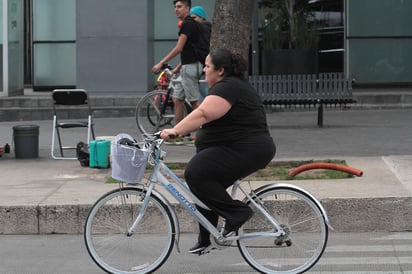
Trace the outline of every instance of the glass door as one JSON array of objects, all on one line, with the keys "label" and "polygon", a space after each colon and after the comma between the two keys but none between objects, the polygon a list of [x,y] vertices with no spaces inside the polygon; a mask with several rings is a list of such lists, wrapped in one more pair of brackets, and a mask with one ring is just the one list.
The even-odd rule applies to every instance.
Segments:
[{"label": "glass door", "polygon": [[3,0],[1,4],[1,63],[1,80],[2,86],[0,95],[9,96],[21,95],[24,93],[23,76],[23,57],[24,59],[23,44],[23,0]]},{"label": "glass door", "polygon": [[23,13],[23,0],[9,0],[8,3],[8,96],[18,95],[22,95],[24,92],[23,74],[24,56],[23,45],[24,41],[23,30],[24,26]]},{"label": "glass door", "polygon": [[4,1],[0,1],[0,96],[2,96],[6,95],[4,89],[4,85],[3,81],[4,77],[3,62],[3,53],[4,55],[3,48],[4,43],[3,34],[3,26],[5,25],[3,13],[3,8],[4,4],[7,8],[7,0],[2,0]]},{"label": "glass door", "polygon": [[75,6],[76,0],[33,0],[33,91],[40,91],[51,90],[57,88],[70,88],[75,86],[76,80],[76,13]]}]

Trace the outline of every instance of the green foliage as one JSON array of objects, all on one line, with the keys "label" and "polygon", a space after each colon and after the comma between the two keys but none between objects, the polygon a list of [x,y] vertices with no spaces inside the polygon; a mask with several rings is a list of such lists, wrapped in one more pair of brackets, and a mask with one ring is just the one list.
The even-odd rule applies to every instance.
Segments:
[{"label": "green foliage", "polygon": [[[322,170],[324,169],[307,171],[303,172],[292,178],[288,176],[289,171],[299,166],[312,163],[319,162],[339,164],[346,165],[346,162],[344,160],[336,159],[327,159],[325,160],[316,160],[294,161],[276,161],[271,163],[265,168],[257,171],[246,178],[248,180],[264,181],[275,180],[304,180],[311,179],[309,180],[332,179],[340,179],[351,178],[354,176],[344,172],[333,170]],[[175,172],[177,176],[183,179],[183,171],[186,167],[186,163],[167,163],[167,166]],[[111,177],[107,177],[106,183],[111,184],[116,184],[120,182]],[[148,166],[147,171],[153,168]]]},{"label": "green foliage", "polygon": [[262,45],[264,49],[312,49],[317,48],[319,38],[316,26],[312,24],[315,18],[313,12],[309,11],[308,8],[307,1],[297,0],[265,0],[260,2],[260,7],[262,11],[263,15],[262,33],[263,35]]},{"label": "green foliage", "polygon": [[308,173],[304,172],[292,178],[289,177],[289,179],[294,180],[308,180],[306,179],[314,180],[333,179],[342,179],[353,178],[353,175],[349,174],[345,172],[333,170],[322,170],[321,172],[313,173],[308,175]]},{"label": "green foliage", "polygon": [[167,164],[168,168],[172,169],[176,169],[185,168],[186,164],[182,163],[167,163],[166,166]]},{"label": "green foliage", "polygon": [[105,183],[108,184],[117,184],[121,182],[111,177],[109,177],[107,178]]},{"label": "green foliage", "polygon": [[270,21],[263,29],[263,37],[262,44],[263,48],[268,49],[276,49],[281,48],[285,41],[284,37],[282,35],[282,31],[279,25],[274,21]]}]

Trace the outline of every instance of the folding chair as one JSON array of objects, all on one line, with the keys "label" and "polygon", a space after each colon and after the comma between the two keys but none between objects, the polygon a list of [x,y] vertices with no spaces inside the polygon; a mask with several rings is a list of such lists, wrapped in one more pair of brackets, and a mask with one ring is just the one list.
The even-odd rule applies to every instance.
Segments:
[{"label": "folding chair", "polygon": [[[92,116],[92,112],[88,95],[86,91],[82,89],[56,89],[52,92],[53,108],[53,132],[51,150],[51,156],[55,159],[69,159],[76,160],[78,157],[68,156],[64,157],[64,150],[75,150],[77,143],[71,146],[63,146],[60,129],[83,128],[87,128],[87,144],[89,144],[91,136],[95,139],[95,135],[93,127]],[[68,119],[73,119],[71,113],[75,113],[76,117],[82,116],[84,117],[82,121],[74,121],[72,120],[68,121]],[[56,135],[58,142],[58,148],[60,152],[60,156],[55,155],[55,151],[57,150],[56,143]],[[64,118],[67,121],[59,121]]]}]

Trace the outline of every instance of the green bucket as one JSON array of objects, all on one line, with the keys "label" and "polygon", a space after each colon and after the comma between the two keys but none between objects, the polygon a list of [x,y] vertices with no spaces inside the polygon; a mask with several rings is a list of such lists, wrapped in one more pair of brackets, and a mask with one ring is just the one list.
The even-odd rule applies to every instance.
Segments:
[{"label": "green bucket", "polygon": [[94,141],[90,141],[89,149],[90,155],[89,162],[89,166],[95,168],[107,168],[109,167],[110,159],[110,141],[106,140],[92,140]]}]

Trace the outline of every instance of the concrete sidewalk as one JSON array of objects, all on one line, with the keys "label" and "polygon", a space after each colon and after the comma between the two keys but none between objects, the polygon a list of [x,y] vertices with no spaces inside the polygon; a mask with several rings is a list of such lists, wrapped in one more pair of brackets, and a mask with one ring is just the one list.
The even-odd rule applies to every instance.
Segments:
[{"label": "concrete sidewalk", "polygon": [[[287,181],[307,189],[323,201],[334,229],[341,231],[410,231],[412,227],[412,142],[411,121],[412,109],[396,110],[326,110],[324,120],[325,125],[322,129],[316,126],[316,111],[280,111],[267,113],[268,123],[278,148],[277,155],[274,160],[315,160],[338,159],[346,160],[349,165],[363,170],[363,177],[343,180]],[[111,169],[94,169],[81,167],[78,161],[62,160],[53,160],[50,156],[51,132],[51,121],[35,121],[31,122],[0,122],[0,144],[12,143],[12,125],[35,124],[40,126],[39,147],[41,156],[37,159],[16,159],[13,152],[0,157],[0,233],[12,234],[31,233],[82,233],[84,221],[90,206],[102,195],[117,186],[104,183],[105,179],[111,175]],[[134,136],[140,136],[133,118],[95,118],[95,128],[97,136],[113,136],[124,131]],[[165,145],[164,149],[168,154],[166,160],[170,162],[184,162],[189,160],[194,151],[194,147]],[[193,219],[187,216],[181,216],[182,231],[193,232]],[[66,141],[76,143],[85,138],[77,132],[68,135]]]}]

